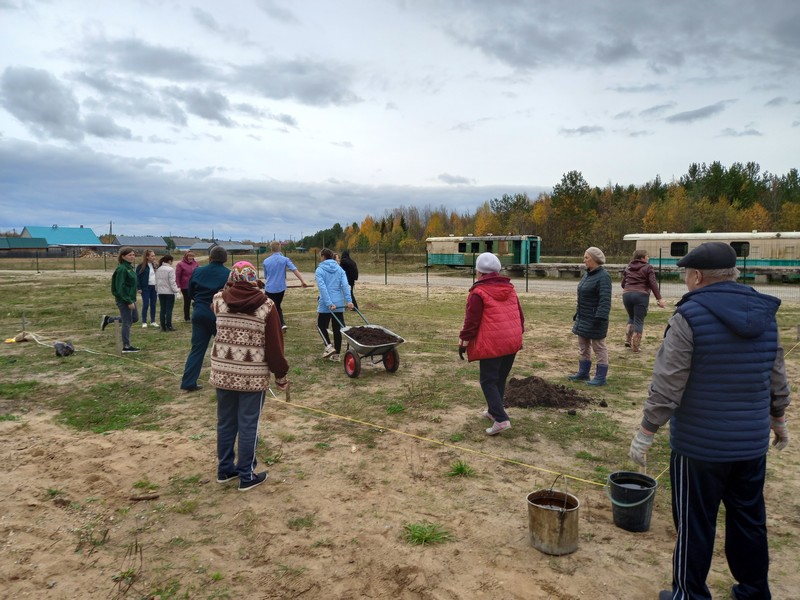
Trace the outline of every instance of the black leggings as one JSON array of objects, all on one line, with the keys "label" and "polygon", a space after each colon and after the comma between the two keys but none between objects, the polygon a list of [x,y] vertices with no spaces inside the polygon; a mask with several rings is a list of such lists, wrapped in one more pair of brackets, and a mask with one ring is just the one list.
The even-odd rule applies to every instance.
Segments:
[{"label": "black leggings", "polygon": [[330,340],[328,332],[328,326],[333,320],[333,344],[336,354],[340,353],[342,344],[342,339],[341,328],[344,324],[344,312],[335,313],[336,318],[332,318],[332,313],[318,313],[318,319],[317,324],[319,333],[326,345],[330,345]]}]

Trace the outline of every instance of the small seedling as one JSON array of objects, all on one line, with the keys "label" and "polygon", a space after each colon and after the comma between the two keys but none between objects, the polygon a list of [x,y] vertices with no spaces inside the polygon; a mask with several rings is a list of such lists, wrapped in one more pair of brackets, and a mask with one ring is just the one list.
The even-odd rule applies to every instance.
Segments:
[{"label": "small seedling", "polygon": [[439,524],[427,522],[411,523],[404,525],[403,532],[403,537],[406,542],[412,545],[427,545],[447,542],[453,540],[451,534]]},{"label": "small seedling", "polygon": [[307,516],[299,517],[288,520],[288,525],[290,529],[297,530],[305,528],[310,528],[314,526],[315,519],[313,515],[309,515]]},{"label": "small seedling", "polygon": [[447,474],[452,477],[458,476],[463,477],[469,477],[475,475],[475,470],[464,461],[458,460],[451,464],[450,470]]},{"label": "small seedling", "polygon": [[157,484],[153,483],[146,478],[138,481],[133,484],[133,488],[149,491],[156,491],[159,487]]},{"label": "small seedling", "polygon": [[65,493],[61,490],[52,488],[48,488],[46,491],[46,497],[49,499],[53,499],[57,497],[65,495],[63,494]]}]

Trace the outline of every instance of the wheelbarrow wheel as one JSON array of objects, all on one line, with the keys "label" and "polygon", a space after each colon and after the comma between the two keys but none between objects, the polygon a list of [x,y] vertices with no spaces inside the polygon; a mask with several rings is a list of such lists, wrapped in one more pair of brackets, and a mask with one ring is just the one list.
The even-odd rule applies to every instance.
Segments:
[{"label": "wheelbarrow wheel", "polygon": [[394,347],[390,351],[386,352],[383,356],[383,363],[385,368],[387,372],[392,373],[396,372],[399,368],[400,360],[398,351]]},{"label": "wheelbarrow wheel", "polygon": [[360,375],[361,369],[361,359],[357,352],[349,349],[345,354],[343,362],[344,370],[347,376],[352,378],[356,378]]}]

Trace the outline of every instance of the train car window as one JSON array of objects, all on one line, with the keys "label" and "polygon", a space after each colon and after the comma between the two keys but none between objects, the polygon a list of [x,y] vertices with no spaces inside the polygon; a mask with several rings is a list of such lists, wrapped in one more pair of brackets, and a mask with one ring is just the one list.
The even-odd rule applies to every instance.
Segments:
[{"label": "train car window", "polygon": [[750,252],[750,246],[749,242],[737,242],[735,241],[730,243],[736,253],[736,257],[748,257]]},{"label": "train car window", "polygon": [[672,242],[670,245],[670,256],[676,257],[680,257],[685,256],[688,252],[688,242]]},{"label": "train car window", "polygon": [[474,253],[480,253],[480,242],[471,242],[471,252]]},{"label": "train car window", "polygon": [[465,242],[459,242],[458,245],[458,252],[461,253],[466,253],[467,250]]},{"label": "train car window", "polygon": [[487,240],[485,243],[486,248],[486,252],[493,252],[493,240]]}]

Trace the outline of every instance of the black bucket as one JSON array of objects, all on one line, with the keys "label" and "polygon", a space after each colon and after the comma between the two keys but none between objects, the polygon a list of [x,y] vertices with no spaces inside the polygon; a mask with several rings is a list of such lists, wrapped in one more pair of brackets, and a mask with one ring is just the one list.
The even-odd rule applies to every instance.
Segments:
[{"label": "black bucket", "polygon": [[621,471],[609,474],[607,492],[612,503],[613,522],[618,527],[633,532],[644,532],[649,530],[657,484],[656,480],[642,473],[628,472]]}]

